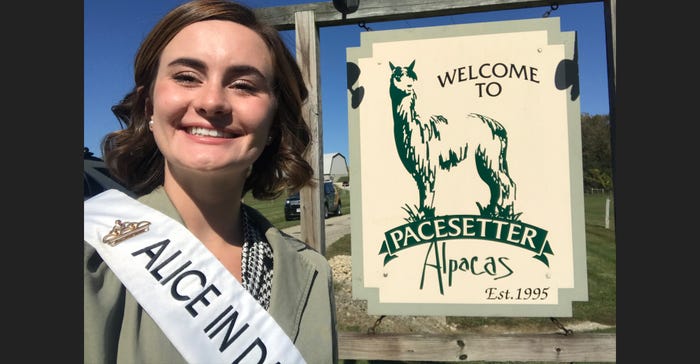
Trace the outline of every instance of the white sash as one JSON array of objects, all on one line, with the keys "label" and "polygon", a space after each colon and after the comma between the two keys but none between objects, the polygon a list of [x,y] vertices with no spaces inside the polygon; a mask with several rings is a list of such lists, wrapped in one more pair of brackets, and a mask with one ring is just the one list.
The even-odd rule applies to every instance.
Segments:
[{"label": "white sash", "polygon": [[[266,310],[242,286],[194,235],[180,223],[117,190],[108,190],[84,202],[84,240],[91,244],[129,291],[154,320],[186,360],[191,363],[306,363],[297,348]],[[123,224],[121,229],[112,230],[117,219]]]}]

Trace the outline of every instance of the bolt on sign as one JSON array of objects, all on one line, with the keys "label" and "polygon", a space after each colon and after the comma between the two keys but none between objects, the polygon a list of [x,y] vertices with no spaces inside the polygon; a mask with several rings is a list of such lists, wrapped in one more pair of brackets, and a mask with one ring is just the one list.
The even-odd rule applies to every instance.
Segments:
[{"label": "bolt on sign", "polygon": [[391,315],[514,316],[572,316],[572,301],[588,301],[581,147],[579,92],[575,32],[560,32],[559,17],[366,32],[361,33],[360,46],[347,49],[349,121],[351,168],[353,298],[367,300],[369,314]]}]

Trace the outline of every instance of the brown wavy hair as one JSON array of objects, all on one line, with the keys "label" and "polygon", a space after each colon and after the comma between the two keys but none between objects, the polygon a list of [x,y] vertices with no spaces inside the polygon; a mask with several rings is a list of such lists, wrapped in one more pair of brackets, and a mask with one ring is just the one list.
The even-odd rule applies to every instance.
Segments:
[{"label": "brown wavy hair", "polygon": [[243,196],[250,190],[256,199],[273,199],[288,191],[294,191],[312,183],[313,169],[303,157],[308,153],[311,140],[310,130],[302,115],[302,105],[308,97],[308,92],[295,59],[285,45],[276,29],[259,21],[251,9],[238,3],[222,0],[194,0],[174,8],[159,21],[142,42],[134,59],[134,88],[117,104],[111,108],[123,129],[106,134],[101,143],[103,158],[112,175],[138,195],[146,194],[164,182],[164,160],[148,127],[148,117],[146,113],[146,100],[152,91],[162,51],[180,30],[193,23],[209,20],[222,20],[231,21],[247,27],[256,32],[266,43],[272,56],[272,64],[275,71],[273,86],[278,105],[270,130],[271,142],[254,163],[251,172],[244,183]]}]

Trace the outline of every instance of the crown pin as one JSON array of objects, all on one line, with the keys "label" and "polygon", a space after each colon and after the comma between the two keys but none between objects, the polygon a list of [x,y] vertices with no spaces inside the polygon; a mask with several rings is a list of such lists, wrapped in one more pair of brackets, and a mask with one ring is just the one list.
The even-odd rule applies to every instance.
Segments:
[{"label": "crown pin", "polygon": [[120,220],[115,220],[115,225],[109,233],[102,239],[103,243],[114,246],[121,242],[134,236],[149,230],[150,222],[146,221],[136,222],[123,222]]}]

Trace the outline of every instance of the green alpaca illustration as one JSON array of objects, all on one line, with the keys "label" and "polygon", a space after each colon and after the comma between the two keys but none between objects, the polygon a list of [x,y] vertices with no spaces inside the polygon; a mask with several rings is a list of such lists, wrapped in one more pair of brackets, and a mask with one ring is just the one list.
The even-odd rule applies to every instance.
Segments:
[{"label": "green alpaca illustration", "polygon": [[506,129],[497,121],[486,116],[474,113],[467,114],[462,120],[448,120],[441,115],[433,115],[425,122],[416,110],[417,95],[414,89],[414,84],[418,78],[414,70],[415,59],[408,67],[397,67],[390,62],[391,73],[389,90],[392,106],[395,144],[400,158],[404,167],[416,182],[419,194],[419,205],[412,208],[408,204],[402,208],[410,215],[406,220],[412,222],[427,218],[435,217],[434,195],[436,178],[439,171],[448,171],[472,155],[479,176],[487,185],[490,191],[490,200],[486,208],[476,201],[481,216],[511,220],[519,220],[520,213],[515,213],[514,207],[516,187],[514,181],[510,178],[506,159],[507,141]]}]

